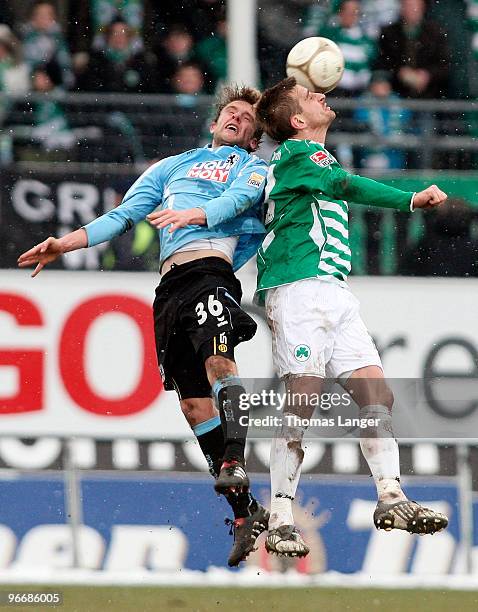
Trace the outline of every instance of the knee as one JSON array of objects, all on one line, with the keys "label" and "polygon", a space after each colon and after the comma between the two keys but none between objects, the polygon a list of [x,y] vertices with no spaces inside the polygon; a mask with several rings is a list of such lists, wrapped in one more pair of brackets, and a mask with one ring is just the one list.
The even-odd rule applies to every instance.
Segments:
[{"label": "knee", "polygon": [[298,440],[297,439],[291,440],[290,439],[287,443],[288,450],[295,455],[298,462],[300,465],[303,461],[304,457],[304,451],[302,447],[302,438]]},{"label": "knee", "polygon": [[237,370],[235,362],[227,358],[217,355],[206,358],[205,365],[207,374],[210,381],[214,381],[228,376],[237,374]]},{"label": "knee", "polygon": [[195,404],[193,400],[186,399],[181,401],[181,409],[186,419],[191,426],[195,425],[198,421],[198,408]]},{"label": "knee", "polygon": [[394,396],[392,391],[388,385],[384,382],[378,387],[374,386],[374,388],[368,390],[368,392],[364,398],[362,398],[362,403],[360,405],[361,408],[371,405],[379,405],[386,406],[391,412],[394,401]]}]

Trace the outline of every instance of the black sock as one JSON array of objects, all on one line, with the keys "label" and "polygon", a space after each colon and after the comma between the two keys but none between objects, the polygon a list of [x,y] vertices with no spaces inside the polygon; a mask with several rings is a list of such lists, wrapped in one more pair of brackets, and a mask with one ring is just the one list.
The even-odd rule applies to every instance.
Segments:
[{"label": "black sock", "polygon": [[[219,425],[207,433],[196,436],[201,449],[208,463],[210,473],[214,478],[218,477],[223,459],[225,444],[223,429],[221,425]],[[257,508],[257,502],[249,492],[245,493],[227,493],[225,497],[232,509],[234,514],[234,518],[242,518],[254,513]]]},{"label": "black sock", "polygon": [[218,403],[218,408],[224,432],[225,444],[224,460],[230,460],[234,458],[244,461],[244,452],[248,426],[248,410],[241,409],[240,404],[240,396],[246,392],[242,385],[229,385],[220,389],[217,395]]},{"label": "black sock", "polygon": [[203,434],[196,436],[201,449],[207,461],[209,467],[209,471],[214,478],[217,478],[222,464],[225,448],[225,443],[222,425],[218,424],[215,428]]}]

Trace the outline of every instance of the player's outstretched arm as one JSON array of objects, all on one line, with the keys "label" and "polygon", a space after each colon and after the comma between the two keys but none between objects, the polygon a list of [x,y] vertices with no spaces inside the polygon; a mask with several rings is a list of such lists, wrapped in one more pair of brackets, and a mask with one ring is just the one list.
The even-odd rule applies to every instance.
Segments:
[{"label": "player's outstretched arm", "polygon": [[415,194],[413,200],[413,208],[415,209],[420,208],[424,209],[431,208],[439,206],[445,202],[448,197],[446,193],[441,190],[435,185],[431,185],[431,186],[424,190]]},{"label": "player's outstretched arm", "polygon": [[87,235],[85,230],[82,228],[67,234],[61,238],[50,237],[35,246],[21,255],[17,261],[19,267],[29,267],[37,264],[31,276],[34,277],[42,270],[44,266],[56,260],[64,253],[87,247],[88,243]]}]

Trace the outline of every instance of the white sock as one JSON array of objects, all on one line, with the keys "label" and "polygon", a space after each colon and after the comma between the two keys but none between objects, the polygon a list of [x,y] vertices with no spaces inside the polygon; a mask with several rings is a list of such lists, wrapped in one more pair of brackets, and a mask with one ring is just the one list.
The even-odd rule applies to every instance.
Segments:
[{"label": "white sock", "polygon": [[292,501],[295,497],[300,475],[304,453],[302,449],[302,443],[303,432],[294,428],[294,435],[284,435],[292,433],[283,431],[272,440],[270,460],[271,488],[271,513],[269,521],[269,529],[275,529],[283,525],[294,525],[294,520],[292,510]]},{"label": "white sock", "polygon": [[406,498],[401,489],[400,480],[399,447],[393,435],[391,413],[385,405],[371,405],[363,408],[360,412],[361,417],[379,419],[378,428],[369,428],[361,430],[360,444],[363,455],[367,462],[376,485],[379,501],[399,501]]}]

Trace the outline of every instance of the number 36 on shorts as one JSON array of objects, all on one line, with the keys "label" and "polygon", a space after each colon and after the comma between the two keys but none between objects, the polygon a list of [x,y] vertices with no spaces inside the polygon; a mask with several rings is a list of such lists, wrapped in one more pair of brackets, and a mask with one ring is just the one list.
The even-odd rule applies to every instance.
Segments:
[{"label": "number 36 on shorts", "polygon": [[217,327],[221,327],[228,324],[228,321],[225,316],[223,303],[213,294],[209,294],[207,298],[207,302],[201,301],[198,302],[195,307],[195,311],[198,318],[198,324],[203,325],[210,315],[216,318],[217,322]]}]

